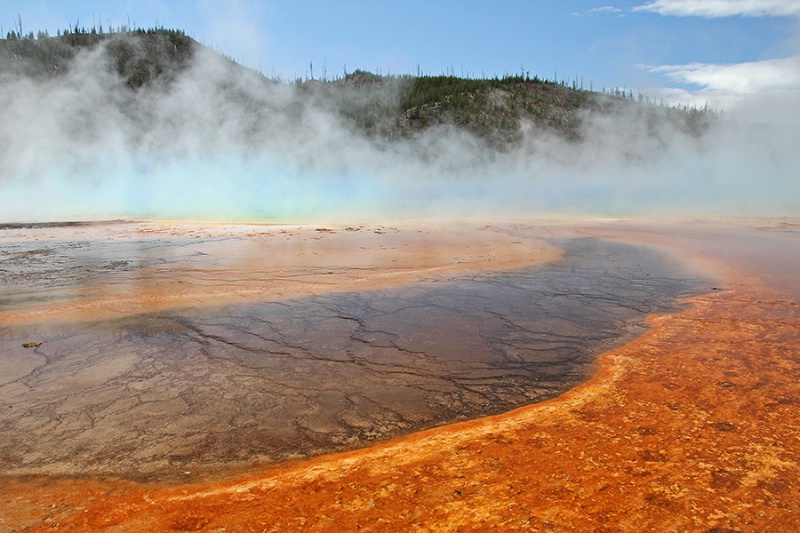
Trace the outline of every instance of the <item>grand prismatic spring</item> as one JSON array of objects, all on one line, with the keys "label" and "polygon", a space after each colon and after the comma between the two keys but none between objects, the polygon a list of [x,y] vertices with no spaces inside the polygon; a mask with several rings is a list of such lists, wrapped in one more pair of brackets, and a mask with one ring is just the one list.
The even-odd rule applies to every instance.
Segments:
[{"label": "grand prismatic spring", "polygon": [[800,120],[798,1],[633,0],[612,6],[594,2],[435,2],[409,9],[404,2],[103,2],[102,14],[94,3],[6,0],[0,31],[0,532],[139,532],[450,531],[782,533],[800,531]]},{"label": "grand prismatic spring", "polygon": [[796,422],[800,227],[788,220],[649,221],[641,220],[575,220],[524,224],[422,224],[342,226],[270,226],[127,223],[9,226],[3,230],[2,388],[4,529],[275,531],[286,530],[427,529],[638,530],[642,528],[711,531],[790,530],[796,527],[798,436]]}]

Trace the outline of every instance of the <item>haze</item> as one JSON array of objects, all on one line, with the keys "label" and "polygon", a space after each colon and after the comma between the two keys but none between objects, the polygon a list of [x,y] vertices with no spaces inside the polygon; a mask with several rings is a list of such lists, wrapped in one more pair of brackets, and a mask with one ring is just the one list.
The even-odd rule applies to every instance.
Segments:
[{"label": "haze", "polygon": [[769,90],[742,100],[721,115],[701,138],[679,131],[668,121],[645,120],[641,105],[622,106],[612,114],[586,114],[581,117],[581,142],[573,142],[523,123],[524,140],[506,153],[487,148],[479,140],[452,128],[432,128],[411,139],[388,142],[362,135],[333,111],[336,102],[300,98],[292,85],[268,83],[258,74],[241,70],[208,49],[196,54],[192,64],[175,82],[131,92],[109,68],[104,45],[79,56],[66,76],[36,81],[16,75],[6,64],[0,74],[0,222],[125,218],[257,221],[292,221],[549,216],[554,214],[601,215],[793,215],[800,207],[798,107],[800,100],[792,90]]}]

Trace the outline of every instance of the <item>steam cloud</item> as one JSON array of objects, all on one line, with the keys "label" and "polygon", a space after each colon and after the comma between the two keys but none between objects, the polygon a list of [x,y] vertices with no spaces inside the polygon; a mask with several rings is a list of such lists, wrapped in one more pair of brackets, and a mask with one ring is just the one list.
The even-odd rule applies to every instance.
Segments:
[{"label": "steam cloud", "polygon": [[217,55],[203,49],[172,85],[130,92],[108,66],[103,45],[78,56],[66,77],[41,80],[0,74],[0,222],[125,217],[281,221],[291,222],[477,216],[519,217],[558,214],[615,215],[727,214],[796,215],[800,210],[800,126],[795,119],[800,101],[793,92],[750,100],[720,118],[701,139],[685,134],[667,121],[646,120],[641,105],[622,106],[612,114],[587,114],[582,117],[583,140],[575,144],[524,124],[524,141],[507,154],[491,151],[475,138],[455,130],[429,130],[415,138],[387,143],[363,136],[332,110],[327,102],[298,97],[290,86],[266,84],[257,74],[243,74]]}]

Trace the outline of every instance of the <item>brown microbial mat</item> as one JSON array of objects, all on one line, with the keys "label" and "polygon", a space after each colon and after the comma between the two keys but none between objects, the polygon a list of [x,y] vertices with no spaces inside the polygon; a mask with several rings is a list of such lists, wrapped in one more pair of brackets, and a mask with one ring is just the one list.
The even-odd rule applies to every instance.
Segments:
[{"label": "brown microbial mat", "polygon": [[[539,531],[785,531],[797,528],[800,373],[799,228],[790,222],[656,223],[625,221],[582,221],[568,224],[486,226],[475,228],[294,228],[292,258],[252,261],[254,248],[281,234],[240,234],[237,228],[198,230],[152,226],[105,227],[106,238],[31,240],[38,231],[62,235],[76,228],[10,228],[25,238],[4,236],[2,342],[3,488],[0,492],[0,527],[10,530],[348,531],[524,529]],[[358,250],[395,247],[386,265],[347,251],[356,243]],[[281,296],[274,289],[278,273],[287,277]],[[207,289],[214,297],[189,306]],[[349,451],[298,459],[343,448]],[[230,250],[252,249],[234,258]]]},{"label": "brown microbial mat", "polygon": [[9,405],[0,414],[4,435],[0,448],[4,473],[110,474],[129,477],[178,476],[233,463],[263,463],[360,446],[375,440],[452,421],[500,412],[561,394],[586,378],[586,366],[605,347],[638,331],[647,313],[669,311],[675,296],[706,285],[661,255],[640,247],[583,239],[563,243],[564,257],[551,264],[509,272],[424,280],[402,288],[328,294],[298,298],[139,315],[103,321],[8,326],[0,330],[0,349],[15,367],[7,369],[0,392]]}]

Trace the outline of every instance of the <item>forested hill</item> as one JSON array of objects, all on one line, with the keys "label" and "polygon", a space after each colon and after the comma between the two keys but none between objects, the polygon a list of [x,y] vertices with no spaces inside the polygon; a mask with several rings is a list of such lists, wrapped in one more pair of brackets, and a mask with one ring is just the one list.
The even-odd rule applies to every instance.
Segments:
[{"label": "forested hill", "polygon": [[41,79],[65,74],[81,52],[91,52],[103,44],[108,57],[107,68],[116,71],[130,89],[136,89],[162,78],[173,79],[188,66],[197,48],[202,46],[179,30],[156,29],[140,30],[130,32],[105,33],[81,31],[67,32],[56,37],[45,36],[40,33],[37,39],[32,34],[22,40],[10,33],[0,44],[0,63],[3,75],[26,76]]},{"label": "forested hill", "polygon": [[[375,139],[397,140],[437,127],[457,128],[474,135],[496,150],[506,150],[521,141],[523,128],[546,131],[577,142],[581,137],[581,121],[587,110],[612,115],[635,109],[638,119],[651,123],[671,121],[677,129],[697,136],[704,131],[715,115],[704,109],[663,107],[631,93],[609,94],[585,90],[576,83],[557,82],[524,75],[509,75],[484,79],[462,78],[451,75],[402,75],[382,76],[359,70],[333,78],[282,80],[269,78],[237,64],[228,58],[219,58],[228,65],[227,77],[248,76],[269,87],[281,84],[291,89],[300,101],[322,105],[343,117],[354,128]],[[199,51],[216,54],[181,31],[158,28],[146,30],[104,32],[95,30],[68,30],[54,37],[41,33],[22,38],[10,32],[0,43],[0,83],[24,77],[34,80],[57,80],[68,73],[80,59],[95,52],[103,54],[98,73],[118,75],[120,91],[155,91],[168,89],[192,64]],[[249,94],[236,94],[233,98],[254,100],[245,103],[257,113],[260,102]]]}]

